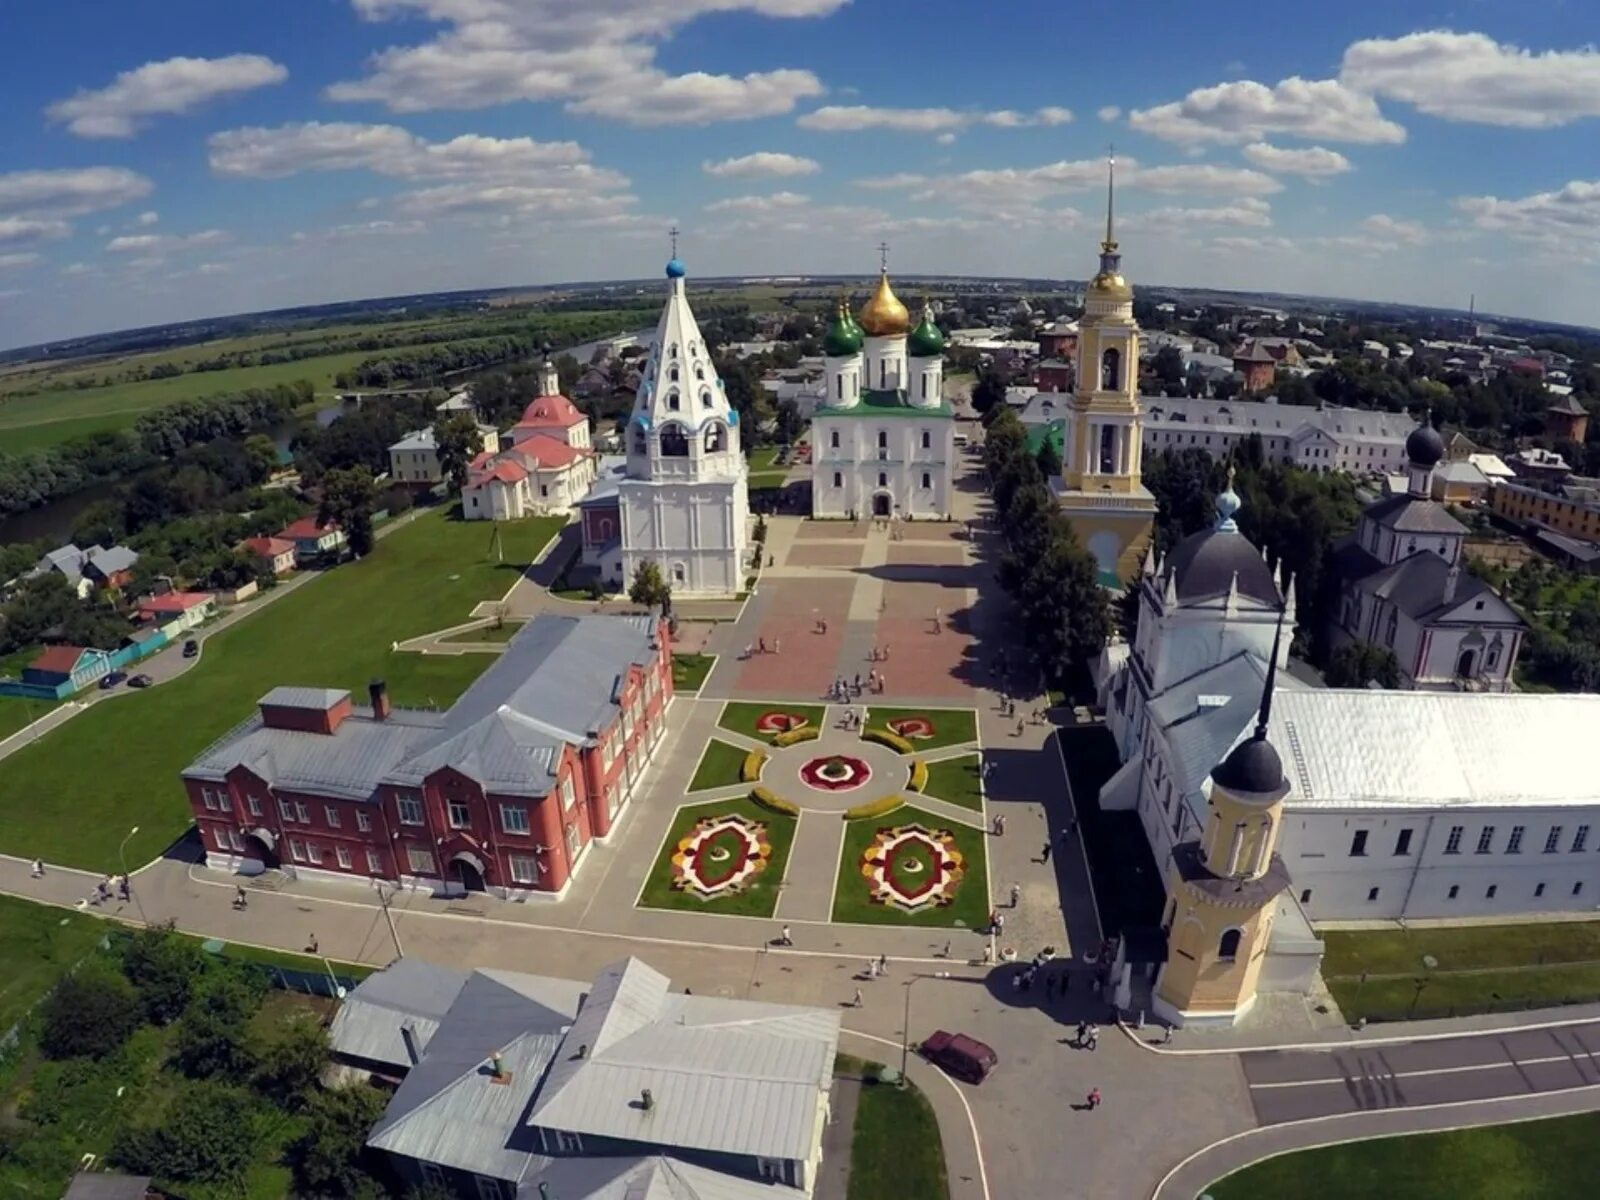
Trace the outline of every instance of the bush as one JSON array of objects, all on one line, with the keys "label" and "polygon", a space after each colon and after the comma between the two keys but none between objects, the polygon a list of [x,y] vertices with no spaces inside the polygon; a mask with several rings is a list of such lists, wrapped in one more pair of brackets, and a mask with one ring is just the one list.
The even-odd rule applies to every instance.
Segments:
[{"label": "bush", "polygon": [[111,1155],[118,1164],[137,1172],[157,1176],[164,1180],[236,1184],[242,1180],[256,1153],[257,1102],[241,1089],[213,1082],[183,1083],[173,1099],[152,1123],[126,1126],[117,1138]]},{"label": "bush", "polygon": [[843,817],[847,821],[881,816],[897,809],[905,804],[904,798],[897,794],[890,794],[846,810]]},{"label": "bush", "polygon": [[814,725],[805,725],[776,735],[773,739],[773,744],[778,747],[785,747],[808,741],[815,740],[820,737],[820,730]]},{"label": "bush", "polygon": [[887,746],[902,754],[911,754],[915,751],[912,743],[907,739],[887,730],[881,729],[869,728],[862,733],[863,739]]},{"label": "bush", "polygon": [[291,1146],[288,1157],[294,1173],[297,1194],[309,1196],[348,1196],[360,1193],[370,1179],[363,1165],[366,1138],[385,1108],[385,1095],[375,1088],[358,1086],[311,1093],[308,1105],[308,1125],[305,1133]]},{"label": "bush", "polygon": [[748,782],[754,782],[759,779],[767,757],[761,749],[752,749],[746,755],[741,766],[741,781]]},{"label": "bush", "polygon": [[63,978],[44,1004],[40,1046],[49,1057],[59,1059],[78,1057],[101,1058],[119,1049],[139,1024],[140,1003],[134,989],[123,977],[101,969],[87,968]]},{"label": "bush", "polygon": [[330,1048],[325,1030],[309,1013],[299,1013],[284,1021],[254,1047],[253,1056],[258,1063],[253,1081],[256,1089],[286,1107],[293,1109],[301,1107],[329,1062]]},{"label": "bush", "polygon": [[221,967],[207,972],[194,993],[179,1025],[175,1046],[175,1062],[184,1073],[196,1079],[222,1075],[238,1079],[249,1075],[255,1068],[255,1048],[248,1039],[248,1025],[260,1002],[265,986],[261,977],[235,969]]},{"label": "bush", "polygon": [[909,786],[909,790],[918,793],[923,792],[927,785],[929,772],[926,764],[920,759],[912,759]]},{"label": "bush", "polygon": [[122,972],[138,991],[144,1019],[158,1025],[165,1025],[177,1019],[188,1005],[195,979],[203,965],[197,947],[179,934],[169,924],[135,932],[129,937],[122,955]]},{"label": "bush", "polygon": [[797,818],[800,810],[796,804],[778,796],[765,787],[757,785],[750,793],[751,800],[761,807],[778,814]]}]

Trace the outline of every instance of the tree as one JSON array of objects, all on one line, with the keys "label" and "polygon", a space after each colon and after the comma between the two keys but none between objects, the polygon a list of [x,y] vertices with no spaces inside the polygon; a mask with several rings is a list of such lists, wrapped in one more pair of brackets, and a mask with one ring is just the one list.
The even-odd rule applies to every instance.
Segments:
[{"label": "tree", "polygon": [[117,1138],[112,1153],[114,1160],[127,1169],[173,1181],[238,1185],[256,1154],[258,1104],[242,1089],[216,1082],[184,1082],[161,1112],[148,1122],[126,1126]]},{"label": "tree", "polygon": [[368,1154],[365,1145],[368,1135],[385,1108],[385,1095],[371,1087],[349,1087],[310,1093],[307,1105],[307,1126],[304,1134],[290,1147],[289,1155],[298,1194],[321,1197],[350,1197],[359,1194],[371,1181],[364,1164]]},{"label": "tree", "polygon": [[637,567],[629,589],[629,597],[632,602],[652,608],[666,609],[670,607],[671,589],[664,577],[658,564],[653,560],[643,560]]},{"label": "tree", "polygon": [[308,1014],[302,1013],[284,1021],[258,1042],[252,1054],[257,1061],[254,1082],[256,1089],[286,1107],[293,1109],[301,1107],[329,1061],[329,1045],[327,1035],[322,1026]]},{"label": "tree", "polygon": [[174,1056],[176,1063],[184,1073],[194,1078],[222,1076],[239,1079],[246,1076],[254,1069],[254,1048],[248,1039],[249,1021],[259,1005],[264,986],[259,980],[236,969],[218,968],[207,972],[196,987],[178,1028]]},{"label": "tree", "polygon": [[132,986],[119,975],[93,967],[87,967],[63,978],[42,1006],[41,1047],[50,1058],[60,1059],[78,1057],[102,1058],[120,1048],[138,1025],[139,1004]]},{"label": "tree", "polygon": [[323,496],[319,516],[322,522],[336,521],[346,533],[353,552],[360,558],[371,552],[374,543],[373,520],[377,491],[371,470],[362,465],[349,468],[328,471],[323,480]]},{"label": "tree", "polygon": [[1061,456],[1054,443],[1053,439],[1047,435],[1042,441],[1036,456],[1037,461],[1040,472],[1047,480],[1055,478],[1060,475],[1062,468]]},{"label": "tree", "polygon": [[268,480],[278,465],[278,449],[272,438],[264,434],[252,434],[243,441],[243,450],[248,463],[252,482],[259,483]]},{"label": "tree", "polygon": [[457,413],[439,420],[433,428],[438,461],[450,492],[459,495],[465,486],[470,463],[483,447],[483,436],[478,424],[469,413]]},{"label": "tree", "polygon": [[1364,687],[1373,682],[1386,689],[1400,688],[1401,678],[1398,660],[1391,649],[1362,641],[1354,641],[1342,645],[1329,656],[1325,674],[1326,683],[1332,687]]},{"label": "tree", "polygon": [[203,964],[193,944],[175,932],[174,925],[170,924],[134,931],[122,953],[122,972],[138,991],[141,1009],[146,1020],[158,1025],[165,1025],[177,1019],[189,1004],[194,982]]},{"label": "tree", "polygon": [[1005,378],[992,366],[979,369],[971,393],[971,406],[978,414],[985,414],[991,409],[1004,404],[1007,384]]},{"label": "tree", "polygon": [[805,422],[795,401],[791,400],[782,400],[777,406],[776,415],[778,440],[785,445],[793,444],[804,430]]},{"label": "tree", "polygon": [[1173,345],[1164,345],[1157,350],[1152,361],[1152,370],[1167,395],[1175,394],[1167,390],[1172,385],[1182,385],[1184,380],[1184,361],[1181,352]]}]

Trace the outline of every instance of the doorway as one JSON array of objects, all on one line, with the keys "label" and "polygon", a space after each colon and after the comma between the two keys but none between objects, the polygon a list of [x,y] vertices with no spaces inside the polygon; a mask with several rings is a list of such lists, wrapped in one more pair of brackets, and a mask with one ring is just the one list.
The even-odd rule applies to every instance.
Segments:
[{"label": "doorway", "polygon": [[1456,666],[1457,676],[1464,679],[1470,679],[1475,677],[1477,662],[1477,650],[1469,649],[1462,652],[1458,659]]},{"label": "doorway", "polygon": [[467,892],[484,892],[486,887],[481,868],[464,855],[459,855],[451,861],[451,872],[455,881]]},{"label": "doorway", "polygon": [[887,517],[891,515],[891,498],[889,494],[880,492],[873,496],[873,515],[877,517]]},{"label": "doorway", "polygon": [[[280,861],[270,839],[270,835],[263,836],[261,833],[251,832],[245,835],[243,855],[246,860],[253,860],[260,863],[262,870],[276,869],[279,865]],[[260,873],[245,870],[240,873],[251,874]]]}]

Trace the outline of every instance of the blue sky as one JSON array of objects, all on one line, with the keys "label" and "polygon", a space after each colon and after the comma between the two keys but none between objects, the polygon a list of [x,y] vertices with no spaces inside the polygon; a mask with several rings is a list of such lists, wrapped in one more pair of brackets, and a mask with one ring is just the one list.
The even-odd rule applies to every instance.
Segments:
[{"label": "blue sky", "polygon": [[871,272],[884,239],[895,271],[1084,277],[1093,267],[1107,143],[1117,144],[1120,236],[1133,281],[1282,290],[1461,306],[1600,326],[1600,7],[1593,0],[1314,5],[916,0],[227,0],[59,0],[8,7],[0,70],[0,346],[228,312],[418,291],[655,275],[675,221],[693,274]]}]

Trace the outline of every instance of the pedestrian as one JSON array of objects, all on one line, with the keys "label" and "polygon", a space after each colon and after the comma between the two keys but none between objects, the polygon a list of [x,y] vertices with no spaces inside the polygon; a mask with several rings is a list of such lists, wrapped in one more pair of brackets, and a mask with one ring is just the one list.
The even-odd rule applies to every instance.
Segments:
[{"label": "pedestrian", "polygon": [[1173,1032],[1173,1026],[1169,1024],[1164,1027],[1162,1036],[1160,1040],[1159,1045],[1165,1046],[1170,1044]]},{"label": "pedestrian", "polygon": [[993,820],[993,832],[994,836],[1003,836],[1005,831],[1005,818],[1003,814],[996,814]]},{"label": "pedestrian", "polygon": [[884,976],[888,976],[888,960],[886,955],[880,955],[878,960],[879,972]]},{"label": "pedestrian", "polygon": [[758,638],[758,647],[759,653],[764,654],[766,653],[766,645],[764,637]]},{"label": "pedestrian", "polygon": [[1018,720],[1016,727],[1014,736],[1021,738],[1024,732],[1024,723],[1022,720]]},{"label": "pedestrian", "polygon": [[879,973],[877,959],[869,959],[867,966],[867,975],[869,979],[876,979]]},{"label": "pedestrian", "polygon": [[996,911],[993,916],[993,925],[994,929],[997,934],[1003,934],[1005,919],[1004,914]]},{"label": "pedestrian", "polygon": [[852,1006],[860,1009],[863,1005],[864,999],[862,990],[859,987],[855,989]]},{"label": "pedestrian", "polygon": [[791,928],[788,924],[784,924],[781,929],[780,938],[779,940],[781,945],[788,947],[793,945],[791,932]]},{"label": "pedestrian", "polygon": [[951,940],[947,940],[943,948],[941,956],[948,959],[951,954],[952,944]]},{"label": "pedestrian", "polygon": [[234,907],[238,910],[243,910],[247,908],[247,896],[245,891],[242,886],[236,885],[236,894],[234,902]]},{"label": "pedestrian", "polygon": [[942,631],[943,622],[942,621],[942,608],[936,607],[934,617],[935,632]]},{"label": "pedestrian", "polygon": [[1049,864],[1052,848],[1052,842],[1047,839],[1042,848],[1040,862],[1043,864]]},{"label": "pedestrian", "polygon": [[1091,1089],[1087,1096],[1087,1107],[1089,1111],[1094,1111],[1100,1106],[1101,1100],[1101,1094],[1099,1089],[1096,1087]]},{"label": "pedestrian", "polygon": [[120,898],[124,901],[128,901],[131,897],[131,892],[129,878],[125,875],[119,876],[119,892]]},{"label": "pedestrian", "polygon": [[772,651],[775,655],[780,652],[781,644],[781,639],[776,637],[774,639]]},{"label": "pedestrian", "polygon": [[314,932],[310,937],[307,948],[307,952],[313,955],[320,954],[318,940]]},{"label": "pedestrian", "polygon": [[1014,909],[1019,906],[1021,891],[1019,883],[1012,883],[1010,891],[1010,906]]},{"label": "pedestrian", "polygon": [[1098,1038],[1098,1029],[1097,1025],[1090,1023],[1087,1028],[1085,1043],[1087,1050],[1092,1052],[1097,1048]]},{"label": "pedestrian", "polygon": [[744,653],[744,657],[747,659],[753,657],[753,649],[752,645],[747,643]]},{"label": "pedestrian", "polygon": [[41,858],[34,858],[32,866],[32,876],[35,878],[43,877],[45,873],[45,866]]},{"label": "pedestrian", "polygon": [[1074,1045],[1081,1048],[1086,1040],[1088,1025],[1087,1020],[1080,1020],[1077,1025]]},{"label": "pedestrian", "polygon": [[983,953],[983,964],[988,965],[993,964],[995,956],[995,949],[992,939],[985,942]]}]

